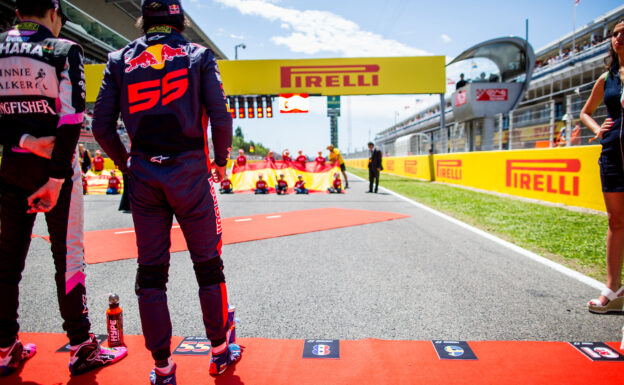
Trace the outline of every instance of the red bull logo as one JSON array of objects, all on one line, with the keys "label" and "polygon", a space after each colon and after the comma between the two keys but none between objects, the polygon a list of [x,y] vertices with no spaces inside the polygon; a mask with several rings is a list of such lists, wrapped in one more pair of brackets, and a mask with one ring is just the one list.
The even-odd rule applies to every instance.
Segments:
[{"label": "red bull logo", "polygon": [[417,174],[418,168],[417,170],[418,161],[416,160],[404,160],[404,167],[405,173],[412,174]]},{"label": "red bull logo", "polygon": [[374,87],[379,85],[379,74],[380,66],[375,64],[367,65],[339,65],[317,66],[285,66],[281,67],[281,88],[307,88],[340,87]]},{"label": "red bull logo", "polygon": [[526,160],[507,160],[506,165],[506,186],[512,188],[556,194],[578,196],[579,194],[579,176],[574,174],[579,172],[581,168],[581,163],[579,159],[530,159]]},{"label": "red bull logo", "polygon": [[166,61],[171,61],[178,57],[186,57],[187,54],[183,47],[172,48],[172,47],[166,44],[155,44],[147,47],[145,51],[144,51],[134,58],[126,58],[125,62],[127,66],[124,72],[129,73],[139,68],[144,69],[151,67],[158,70],[163,69]]},{"label": "red bull logo", "polygon": [[462,159],[456,159],[452,160],[448,160],[437,160],[436,165],[436,176],[437,178],[457,180],[462,180]]}]

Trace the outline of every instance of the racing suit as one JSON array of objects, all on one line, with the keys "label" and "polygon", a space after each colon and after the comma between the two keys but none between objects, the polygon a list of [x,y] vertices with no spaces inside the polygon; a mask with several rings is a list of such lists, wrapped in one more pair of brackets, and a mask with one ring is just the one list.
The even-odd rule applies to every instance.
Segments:
[{"label": "racing suit", "polygon": [[[94,112],[92,131],[99,144],[123,172],[129,170],[130,200],[138,247],[138,265],[136,290],[145,341],[155,360],[163,360],[170,356],[171,326],[166,294],[170,256],[170,228],[175,214],[187,242],[199,286],[199,294],[204,324],[208,337],[216,347],[224,342],[228,326],[228,305],[221,253],[221,222],[207,154],[207,124],[202,118],[207,115],[211,126],[215,164],[226,166],[232,139],[232,118],[227,108],[216,60],[211,50],[187,41],[176,29],[166,26],[156,26],[139,38],[109,56]],[[129,155],[116,132],[116,120],[120,112],[131,141],[131,150]]]},{"label": "racing suit", "polygon": [[[31,22],[22,22],[7,32],[0,35],[0,141],[4,148],[0,171],[0,305],[0,347],[6,347],[14,342],[18,332],[18,287],[29,247],[36,214],[28,214],[27,198],[52,178],[64,180],[56,206],[45,214],[56,272],[57,295],[64,328],[73,346],[88,340],[90,327],[85,291],[83,235],[83,204],[81,175],[76,148],[85,107],[85,95],[82,56],[82,48],[74,42],[57,38],[44,26]],[[35,137],[56,136],[51,159],[36,156],[20,146],[26,133]]]}]

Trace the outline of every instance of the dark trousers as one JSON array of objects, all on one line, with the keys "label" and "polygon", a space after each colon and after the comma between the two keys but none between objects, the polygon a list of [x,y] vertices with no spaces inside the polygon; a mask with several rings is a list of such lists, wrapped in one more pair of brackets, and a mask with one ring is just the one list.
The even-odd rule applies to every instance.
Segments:
[{"label": "dark trousers", "polygon": [[378,192],[379,176],[380,173],[378,169],[369,168],[369,191],[373,193],[373,184],[375,185],[374,188],[374,193]]},{"label": "dark trousers", "polygon": [[[83,226],[83,206],[82,185],[79,170],[76,165],[76,171],[72,178],[66,180],[62,187],[57,204],[51,211],[45,214],[56,273],[57,298],[64,327],[71,344],[75,345],[86,341],[89,336],[90,325],[86,300],[84,265]],[[27,198],[34,191],[28,191],[0,182],[0,308],[0,347],[10,346],[16,339],[19,329],[18,319],[19,293],[18,285],[21,280],[36,214],[27,214]],[[28,292],[38,295],[45,288],[37,287],[29,287]]]},{"label": "dark trousers", "polygon": [[123,190],[121,198],[119,207],[119,211],[129,211],[130,209],[129,194],[129,178],[127,173],[126,173],[124,174],[123,175]]},{"label": "dark trousers", "polygon": [[175,156],[165,164],[151,163],[148,159],[132,155],[130,170],[130,200],[138,247],[138,266],[136,291],[138,296],[139,309],[146,346],[156,360],[162,360],[170,355],[172,328],[167,302],[166,288],[170,258],[170,233],[174,214],[187,243],[199,286],[199,298],[207,337],[215,344],[224,342],[228,323],[227,293],[222,269],[221,250],[221,223],[214,189],[203,151],[191,151]]}]

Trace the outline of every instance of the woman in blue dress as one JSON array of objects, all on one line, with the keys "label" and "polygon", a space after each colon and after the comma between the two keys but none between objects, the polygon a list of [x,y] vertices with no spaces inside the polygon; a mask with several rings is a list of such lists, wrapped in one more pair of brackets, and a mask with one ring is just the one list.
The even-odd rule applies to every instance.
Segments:
[{"label": "woman in blue dress", "polygon": [[[599,160],[602,189],[608,217],[607,246],[606,244],[607,279],[606,286],[599,297],[588,302],[588,311],[595,313],[604,313],[621,311],[624,304],[624,288],[621,284],[622,268],[624,249],[624,163],[623,128],[622,88],[624,76],[624,20],[620,20],[613,29],[609,56],[605,60],[607,71],[596,81],[591,94],[580,114],[580,119],[600,140],[602,148]],[[591,116],[603,100],[607,110],[608,116],[600,126]]]}]

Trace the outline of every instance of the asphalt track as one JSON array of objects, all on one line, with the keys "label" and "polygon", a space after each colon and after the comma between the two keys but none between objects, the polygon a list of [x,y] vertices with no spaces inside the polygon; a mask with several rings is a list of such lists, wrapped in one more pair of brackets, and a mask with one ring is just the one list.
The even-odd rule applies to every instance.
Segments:
[{"label": "asphalt track", "polygon": [[[344,339],[369,338],[415,340],[451,339],[460,340],[587,341],[620,341],[623,318],[617,315],[595,315],[587,312],[585,302],[599,294],[597,290],[388,193],[366,194],[367,183],[353,178],[345,195],[316,194],[312,195],[258,196],[249,194],[219,195],[221,216],[230,217],[326,207],[337,207],[402,213],[411,216],[405,219],[223,246],[223,253],[230,303],[236,306],[239,322],[237,336],[289,339],[321,338]],[[48,243],[41,239],[33,239],[20,288],[20,322],[23,332],[62,332],[53,279],[53,265]],[[125,334],[141,334],[134,284],[136,260],[123,260],[87,266],[87,292],[94,333],[104,334],[108,292],[118,292],[124,312]],[[188,252],[172,254],[168,296],[175,336],[200,336],[204,334],[197,296],[197,286]],[[119,196],[85,196],[85,231],[132,227],[131,216],[117,211]],[[47,235],[44,217],[38,216],[34,234]]]}]

